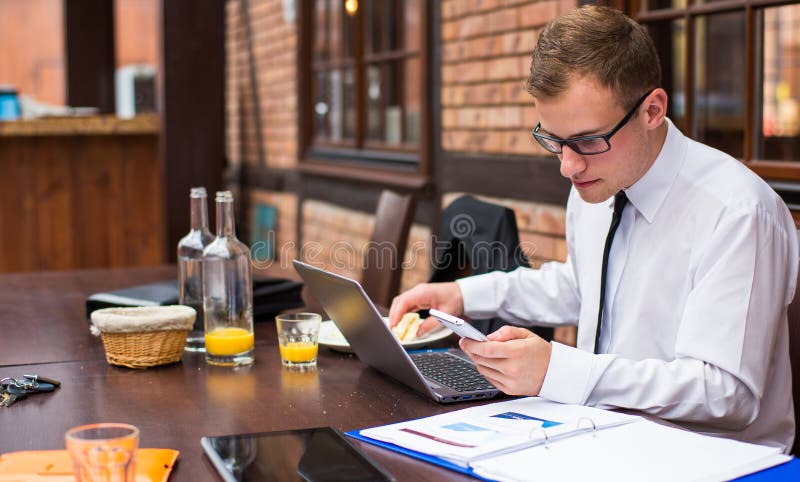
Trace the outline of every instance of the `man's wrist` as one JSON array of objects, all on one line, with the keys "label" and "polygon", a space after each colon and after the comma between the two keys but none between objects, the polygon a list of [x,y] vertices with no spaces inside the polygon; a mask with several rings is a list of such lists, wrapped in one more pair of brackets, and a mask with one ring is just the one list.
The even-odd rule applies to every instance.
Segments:
[{"label": "man's wrist", "polygon": [[541,358],[538,362],[543,365],[542,375],[537,382],[537,386],[534,387],[535,389],[534,395],[539,395],[540,393],[549,369],[552,352],[552,343],[546,343],[546,347],[543,354]]},{"label": "man's wrist", "polygon": [[539,394],[543,398],[561,403],[584,404],[588,396],[588,388],[589,379],[595,360],[595,355],[557,342],[550,342],[551,350],[549,362]]},{"label": "man's wrist", "polygon": [[449,283],[452,285],[452,294],[454,298],[453,301],[457,308],[456,312],[452,313],[461,317],[464,313],[464,297],[460,287],[457,282],[454,281]]}]

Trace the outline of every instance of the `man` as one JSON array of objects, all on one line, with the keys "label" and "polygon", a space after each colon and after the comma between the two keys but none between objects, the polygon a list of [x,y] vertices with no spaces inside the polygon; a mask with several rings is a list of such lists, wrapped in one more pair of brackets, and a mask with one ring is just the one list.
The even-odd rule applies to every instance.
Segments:
[{"label": "man", "polygon": [[[522,268],[510,273],[497,272],[446,283],[420,285],[394,299],[389,318],[395,324],[405,312],[432,307],[454,314],[482,318],[498,316],[520,325],[578,325],[577,348],[546,342],[523,328],[506,326],[489,336],[489,343],[462,339],[460,345],[494,385],[511,395],[537,395],[559,402],[637,409],[701,432],[791,449],[794,431],[786,310],[794,295],[799,260],[795,225],[784,203],[769,186],[731,156],[686,138],[666,117],[667,94],[660,86],[660,70],[655,48],[645,29],[619,12],[607,8],[584,7],[553,21],[541,34],[534,52],[528,86],[540,119],[533,136],[544,148],[559,155],[561,173],[573,183],[567,206],[567,262],[550,263],[537,270]],[[423,333],[434,327],[434,320],[426,320]]]}]

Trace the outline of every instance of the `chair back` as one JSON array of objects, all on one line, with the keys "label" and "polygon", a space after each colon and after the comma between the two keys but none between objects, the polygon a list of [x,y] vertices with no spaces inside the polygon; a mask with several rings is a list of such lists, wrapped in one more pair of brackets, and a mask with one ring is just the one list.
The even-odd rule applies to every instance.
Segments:
[{"label": "chair back", "polygon": [[402,265],[407,245],[408,237],[415,210],[415,201],[412,195],[402,195],[385,189],[381,194],[376,211],[374,227],[370,243],[364,256],[364,265],[361,278],[361,284],[374,303],[384,307],[389,307],[393,298],[399,293],[402,274]]},{"label": "chair back", "polygon": [[[452,281],[461,277],[486,273],[493,271],[512,271],[519,267],[530,267],[529,263],[521,248],[515,213],[509,208],[465,195],[456,199],[446,207],[443,213],[440,235],[434,257],[430,282],[441,282]],[[496,317],[488,319],[472,319],[472,324],[480,331],[488,334],[509,323]],[[548,341],[553,339],[554,328],[546,327],[532,327],[528,329]]]},{"label": "chair back", "polygon": [[[800,457],[800,296],[796,290],[795,296],[788,309],[788,322],[792,379],[792,389],[794,405],[795,424],[795,439],[792,451],[793,455]],[[800,285],[800,273],[798,273],[798,280]],[[800,230],[797,235],[800,237]]]}]

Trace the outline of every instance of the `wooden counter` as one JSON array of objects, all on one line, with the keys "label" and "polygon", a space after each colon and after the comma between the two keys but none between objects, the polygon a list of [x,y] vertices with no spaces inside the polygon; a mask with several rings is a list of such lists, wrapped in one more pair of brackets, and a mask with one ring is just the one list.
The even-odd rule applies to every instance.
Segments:
[{"label": "wooden counter", "polygon": [[0,239],[0,272],[10,272],[152,265],[165,262],[164,243],[162,178],[158,152],[158,116],[150,115],[127,120],[105,116],[0,122],[0,221],[5,230]]},{"label": "wooden counter", "polygon": [[85,136],[108,135],[157,135],[159,128],[159,117],[155,114],[143,114],[131,119],[121,119],[111,115],[80,117],[59,117],[0,122],[0,137],[43,136]]}]

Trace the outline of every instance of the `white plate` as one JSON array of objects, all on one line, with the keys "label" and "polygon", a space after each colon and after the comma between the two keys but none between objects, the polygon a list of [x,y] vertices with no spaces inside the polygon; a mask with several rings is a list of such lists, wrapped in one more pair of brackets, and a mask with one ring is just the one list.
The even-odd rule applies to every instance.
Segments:
[{"label": "white plate", "polygon": [[[333,321],[327,320],[322,322],[318,339],[319,345],[328,347],[334,350],[348,353],[352,353],[352,349],[342,333],[338,329]],[[428,344],[445,338],[453,332],[445,327],[441,327],[420,338],[410,341],[400,342],[406,350],[412,350],[421,348]],[[384,321],[388,323],[388,318],[384,317]]]}]

